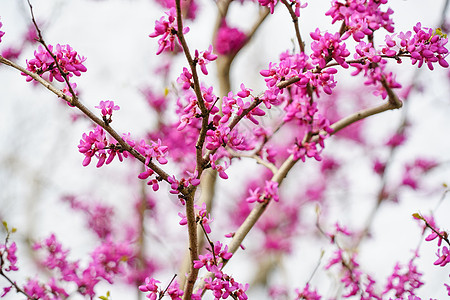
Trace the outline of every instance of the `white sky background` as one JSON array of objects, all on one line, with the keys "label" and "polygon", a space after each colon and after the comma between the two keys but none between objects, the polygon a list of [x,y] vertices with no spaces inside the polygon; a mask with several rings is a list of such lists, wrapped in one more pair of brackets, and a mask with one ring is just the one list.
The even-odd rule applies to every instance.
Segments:
[{"label": "white sky background", "polygon": [[[70,247],[74,258],[79,257],[87,252],[86,245],[94,245],[93,236],[84,234],[83,220],[58,199],[60,194],[77,193],[93,197],[126,208],[117,212],[120,221],[127,220],[130,206],[139,192],[129,192],[135,178],[127,170],[130,164],[114,164],[96,170],[94,163],[84,169],[81,164],[83,158],[77,147],[82,134],[90,128],[86,120],[72,124],[69,119],[72,111],[42,87],[33,87],[15,70],[0,65],[0,217],[19,229],[16,238],[27,232],[41,238],[54,231],[66,247]],[[155,55],[157,40],[147,37],[154,29],[154,22],[162,16],[162,9],[148,0],[112,0],[106,1],[82,0],[76,1],[48,0],[32,2],[37,19],[46,21],[43,26],[45,40],[50,44],[69,44],[82,55],[87,57],[87,72],[74,79],[82,91],[81,100],[93,110],[100,100],[114,100],[122,109],[113,116],[113,126],[120,132],[131,132],[133,136],[139,137],[155,124],[154,116],[137,89],[148,84],[154,87],[162,87],[151,71],[161,60]],[[429,177],[427,183],[436,188],[443,182],[450,183],[450,158],[448,81],[441,81],[447,72],[437,68],[432,73],[425,69],[419,74],[425,83],[433,86],[425,94],[412,97],[408,110],[415,123],[410,142],[398,155],[401,162],[422,152],[447,163]],[[384,280],[397,260],[406,263],[420,239],[418,225],[410,218],[413,212],[427,212],[435,207],[440,197],[440,193],[429,195],[407,193],[401,206],[385,205],[379,213],[374,225],[374,239],[367,242],[361,250],[362,266],[377,278]],[[281,52],[292,48],[293,27],[287,12],[279,6],[274,16],[270,17],[257,34],[255,44],[247,48],[235,61],[232,77],[235,89],[242,81],[256,92],[263,89],[263,80],[256,74]],[[365,153],[337,144],[336,149],[347,155],[355,155],[354,165],[348,167],[359,187],[349,195],[351,221],[356,225],[363,221],[373,202],[363,200],[372,196],[380,184],[357,166],[368,161]],[[443,1],[392,1],[396,31],[411,30],[418,20],[426,27],[434,27],[440,18]],[[283,271],[278,273],[275,281],[288,283],[294,287],[303,287],[317,261],[321,245],[300,245],[291,262],[287,259]],[[0,16],[5,33],[0,48],[19,43],[16,38],[23,33],[29,20],[29,12],[24,1],[0,0]],[[426,271],[426,285],[417,293],[422,297],[446,298],[442,284],[450,269],[433,267],[435,243],[423,243],[419,269]],[[207,48],[211,40],[214,9],[214,2],[202,0],[197,24],[188,24],[192,31],[186,36],[191,50]],[[308,45],[310,41],[308,33],[318,27],[322,30],[331,29],[324,12],[328,9],[329,1],[310,1],[309,6],[301,12],[301,31]],[[369,124],[368,133],[373,140],[385,139],[398,124],[402,112],[396,111],[374,117]],[[250,23],[244,22],[253,11],[251,4],[242,5],[232,4],[230,25],[246,28]],[[250,271],[240,266],[250,266],[243,252],[238,252],[237,259],[226,268],[242,282],[251,281]],[[450,230],[450,199],[446,199],[435,216],[438,224]],[[128,291],[116,286],[103,286],[105,292],[111,290],[114,299],[130,299]],[[409,78],[416,68],[405,60],[406,70],[397,75],[399,80]],[[17,61],[22,65],[32,56],[34,49],[28,48]],[[27,270],[26,253],[20,251],[19,266]],[[172,78],[176,78],[184,62],[181,58]],[[227,183],[221,183],[218,188],[226,198]],[[172,277],[168,272],[158,279],[164,283]],[[177,223],[178,217],[174,214],[166,217]],[[239,176],[240,170],[230,170],[230,175]],[[251,298],[263,297],[256,290]],[[213,76],[214,70],[211,63],[207,68]],[[212,76],[205,81],[215,84]],[[184,234],[183,229],[177,228],[180,236]],[[376,36],[377,41],[382,43],[382,36]],[[319,287],[319,291],[324,294],[327,290]],[[0,278],[0,287],[4,286],[4,280]]]}]

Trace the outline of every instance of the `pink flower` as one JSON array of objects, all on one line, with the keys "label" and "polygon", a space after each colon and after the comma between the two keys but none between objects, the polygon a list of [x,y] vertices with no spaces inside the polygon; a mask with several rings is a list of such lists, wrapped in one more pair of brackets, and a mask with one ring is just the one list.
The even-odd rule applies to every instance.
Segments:
[{"label": "pink flower", "polygon": [[274,12],[275,5],[278,3],[278,0],[258,0],[259,3],[263,6],[268,6],[270,10],[270,13],[273,14]]},{"label": "pink flower", "polygon": [[[450,261],[450,253],[449,248],[446,247],[448,246],[443,246],[442,248],[438,249],[436,254],[438,257],[438,258],[434,263],[434,265],[438,265],[442,267],[443,267],[449,263]],[[442,251],[442,252],[440,251],[441,249]]]},{"label": "pink flower", "polygon": [[[1,43],[1,39],[5,33],[6,32],[0,31],[0,41]],[[0,28],[1,28],[3,24],[2,23],[1,21],[0,23]]]},{"label": "pink flower", "polygon": [[168,295],[170,296],[172,300],[182,300],[181,295],[182,297],[184,293],[185,292],[181,290],[179,286],[178,281],[175,280],[169,287],[167,291]]},{"label": "pink flower", "polygon": [[237,28],[229,27],[225,21],[223,21],[217,33],[217,36],[214,44],[217,52],[222,55],[227,55],[238,51],[242,47],[246,40],[246,35]]},{"label": "pink flower", "polygon": [[158,284],[161,282],[153,278],[147,277],[145,280],[145,284],[139,286],[139,290],[143,292],[150,292],[150,294],[147,294],[146,297],[151,300],[156,300],[158,296],[158,288],[159,290]]},{"label": "pink flower", "polygon": [[[208,212],[207,213],[206,207],[206,203],[202,203],[202,206],[200,207],[196,205],[195,206],[195,207],[198,211],[197,216],[198,220],[200,220],[204,228],[206,233],[211,233],[211,229],[209,225],[213,220]],[[181,222],[180,223],[182,226]]]},{"label": "pink flower", "polygon": [[0,256],[2,263],[1,267],[5,267],[3,254],[6,252],[6,259],[9,263],[9,266],[4,269],[4,271],[8,272],[12,271],[16,271],[18,270],[17,263],[17,257],[16,255],[17,247],[15,242],[12,242],[12,243],[8,245],[8,243],[4,244],[0,244]]},{"label": "pink flower", "polygon": [[192,85],[193,87],[193,82],[191,81],[192,77],[192,75],[189,70],[185,67],[183,67],[183,71],[180,75],[177,80],[178,83],[182,84],[182,88],[185,90],[188,90]]},{"label": "pink flower", "polygon": [[182,214],[184,213],[179,212],[178,215],[179,217],[180,215],[181,219],[179,223],[181,226],[182,224],[182,226],[187,224],[187,219],[186,215]]},{"label": "pink flower", "polygon": [[[56,59],[63,72],[67,74],[67,77],[76,76],[80,76],[82,71],[86,73],[87,69],[83,64],[86,58],[79,55],[68,45],[63,45],[57,44],[56,47],[49,45],[47,46]],[[35,59],[27,60],[27,70],[41,76],[47,72],[48,72],[48,80],[52,83],[54,77],[58,82],[64,82],[64,78],[56,66],[55,61],[51,54],[41,45],[39,45],[38,50],[34,52]],[[24,73],[21,74],[27,76],[26,80],[31,82],[32,78]]]},{"label": "pink flower", "polygon": [[155,110],[159,113],[161,113],[166,109],[168,101],[164,95],[159,95],[155,94],[151,88],[148,87],[141,90],[141,91],[150,107]]},{"label": "pink flower", "polygon": [[119,106],[115,105],[114,106],[114,101],[106,100],[108,101],[100,101],[99,105],[94,107],[100,109],[103,117],[109,117],[109,119],[112,115],[113,110],[119,110],[120,108]]},{"label": "pink flower", "polygon": [[[158,41],[159,46],[156,53],[157,55],[161,54],[164,50],[168,49],[171,51],[173,51],[175,47],[175,40],[178,29],[177,24],[176,18],[177,16],[175,7],[171,7],[169,11],[165,12],[168,17],[161,17],[159,21],[155,21],[155,31],[148,36],[153,38],[155,37],[162,36]],[[189,26],[182,29],[184,34],[189,33]]]},{"label": "pink flower", "polygon": [[208,75],[208,72],[206,68],[206,64],[217,59],[217,55],[213,54],[212,51],[212,46],[211,44],[207,50],[200,53],[199,54],[198,50],[195,50],[195,59],[200,67],[203,74]]},{"label": "pink flower", "polygon": [[215,155],[210,155],[210,158],[211,168],[217,171],[222,179],[228,179],[228,175],[225,172],[225,171],[228,167],[229,166],[227,162],[225,162],[223,166],[221,165],[217,165],[216,162],[218,159],[217,154],[213,154]]},{"label": "pink flower", "polygon": [[381,11],[381,5],[386,3],[388,1],[358,1],[352,0],[342,3],[338,0],[332,0],[332,6],[326,13],[326,15],[331,16],[333,24],[340,20],[344,20],[347,29],[342,38],[345,39],[352,35],[355,41],[359,42],[364,36],[372,34],[374,31],[383,27],[389,32],[394,32],[393,22],[390,17],[393,13],[393,10],[389,8],[385,11]]},{"label": "pink flower", "polygon": [[415,65],[417,62],[419,69],[425,62],[430,70],[434,70],[433,63],[439,63],[442,67],[447,68],[449,65],[445,58],[448,56],[448,50],[445,46],[448,41],[447,37],[439,32],[429,28],[422,27],[420,22],[413,27],[414,35],[411,31],[398,33],[397,38],[401,40],[398,42],[394,39],[395,35],[390,36],[386,36],[386,47],[382,48],[382,52],[389,56],[410,54],[412,64]]},{"label": "pink flower", "polygon": [[[7,47],[1,52],[1,56],[2,56],[7,59],[12,60],[17,59],[20,55],[22,52],[22,50],[21,49],[17,49],[13,47]],[[1,34],[1,30],[0,32]]]},{"label": "pink flower", "polygon": [[95,129],[88,134],[84,133],[81,140],[78,146],[79,152],[84,154],[85,158],[83,161],[83,166],[87,166],[91,162],[91,158],[95,155],[100,159],[96,167],[100,167],[106,160],[106,152],[105,148],[107,147],[108,143],[106,139],[106,135],[102,127],[98,125]]},{"label": "pink flower", "polygon": [[321,298],[321,297],[317,292],[316,290],[310,290],[310,287],[308,282],[301,292],[299,289],[297,289],[295,290],[296,294],[296,300],[304,299],[305,300],[320,300]]},{"label": "pink flower", "polygon": [[395,265],[394,270],[391,276],[389,276],[385,289],[382,294],[385,294],[392,290],[395,292],[395,297],[402,297],[408,295],[413,295],[415,290],[422,286],[423,282],[421,281],[422,273],[418,272],[417,267],[414,265],[413,260],[410,260],[407,266],[402,266],[398,263]]},{"label": "pink flower", "polygon": [[327,32],[322,36],[318,27],[314,32],[310,33],[311,38],[316,41],[311,43],[311,48],[313,52],[310,57],[311,57],[314,64],[318,64],[319,67],[323,69],[330,60],[333,59],[344,68],[348,68],[349,65],[345,62],[346,57],[350,56],[350,52],[346,49],[346,44],[342,42],[341,37],[339,33],[331,34]]}]

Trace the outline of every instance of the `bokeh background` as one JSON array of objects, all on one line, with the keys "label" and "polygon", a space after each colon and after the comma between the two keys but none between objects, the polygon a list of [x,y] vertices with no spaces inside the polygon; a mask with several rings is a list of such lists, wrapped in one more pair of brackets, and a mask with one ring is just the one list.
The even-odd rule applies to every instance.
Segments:
[{"label": "bokeh background", "polygon": [[[19,282],[36,275],[46,278],[33,264],[35,258],[29,248],[29,243],[54,233],[71,252],[70,257],[83,259],[96,244],[95,236],[87,230],[85,218],[71,210],[69,205],[60,199],[65,195],[78,195],[87,201],[97,201],[115,206],[114,222],[118,229],[133,225],[133,207],[141,195],[141,183],[137,178],[141,167],[136,163],[115,163],[98,169],[92,164],[86,168],[81,165],[83,158],[77,149],[82,133],[91,130],[90,122],[83,119],[73,122],[76,112],[42,87],[29,83],[16,71],[0,64],[0,218],[19,230],[13,237],[19,244],[19,273],[11,275]],[[397,72],[397,80],[404,85],[413,79],[419,87],[411,94],[405,109],[387,112],[371,118],[364,125],[364,137],[369,147],[358,147],[347,141],[329,140],[325,152],[335,155],[345,162],[341,181],[337,180],[328,195],[329,224],[339,221],[350,227],[360,227],[369,216],[381,183],[370,169],[375,156],[387,156],[381,146],[398,127],[406,113],[411,123],[407,143],[396,152],[387,180],[395,183],[401,176],[404,163],[418,157],[430,157],[441,165],[424,177],[419,191],[404,189],[399,196],[399,203],[388,202],[381,207],[374,220],[372,235],[360,248],[361,267],[383,282],[391,272],[396,261],[406,263],[421,240],[421,229],[410,215],[415,212],[428,213],[438,207],[434,212],[435,219],[442,228],[450,229],[450,198],[439,203],[444,190],[442,183],[450,183],[450,107],[448,70],[417,68],[406,61],[401,67],[392,62],[390,68]],[[162,16],[164,8],[149,0],[48,0],[32,2],[35,14],[48,44],[69,44],[86,58],[87,72],[75,80],[79,88],[81,101],[93,110],[100,100],[112,100],[122,108],[113,117],[113,126],[120,132],[129,132],[138,138],[157,125],[157,116],[148,106],[141,90],[149,86],[160,92],[174,84],[185,63],[183,57],[176,58],[168,80],[163,80],[153,71],[164,63],[165,56],[156,56],[157,40],[147,37],[154,30],[154,22]],[[235,92],[241,82],[256,91],[264,91],[264,81],[258,71],[267,67],[269,61],[277,60],[279,53],[293,48],[294,33],[289,14],[279,6],[258,31],[253,42],[240,53],[233,65],[231,76]],[[158,197],[158,218],[149,218],[147,228],[149,254],[170,266],[158,273],[157,279],[167,283],[178,269],[177,262],[183,254],[185,232],[178,222],[176,197],[167,196],[167,189],[162,187]],[[299,233],[290,255],[283,258],[269,277],[269,283],[301,288],[311,275],[323,250],[326,258],[333,254],[324,242],[303,239]],[[417,1],[392,1],[388,4],[394,11],[395,31],[409,31],[419,21],[426,27],[436,27],[440,22],[445,1]],[[219,212],[234,209],[230,200],[241,196],[242,182],[259,170],[253,161],[242,160],[229,169],[230,181],[219,180],[217,185],[216,230],[216,238],[223,240],[221,234],[229,232]],[[0,0],[0,16],[5,34],[0,45],[0,52],[9,47],[19,47],[30,23],[30,12],[25,0]],[[446,299],[447,295],[442,283],[450,283],[449,267],[441,268],[434,266],[436,243],[423,243],[420,249],[419,267],[424,273],[425,286],[417,294],[424,298]],[[214,1],[200,0],[198,16],[194,23],[186,22],[191,30],[186,37],[191,49],[206,49],[211,42],[216,7]],[[309,1],[308,7],[301,11],[301,29],[307,43],[311,40],[308,33],[318,27],[323,31],[338,30],[324,14],[330,1]],[[241,282],[251,282],[259,261],[240,250],[226,268]],[[228,24],[246,30],[257,13],[255,2],[233,3]],[[299,185],[308,184],[309,168],[317,168],[317,162],[308,161],[294,169],[282,192],[284,198],[293,197]],[[124,284],[111,285],[103,284],[96,288],[100,296],[110,290],[114,299],[135,299],[137,293]],[[319,271],[312,282],[324,296],[333,294],[333,278],[324,271]],[[16,62],[23,66],[32,56],[36,46],[26,45]],[[338,78],[339,85],[350,88],[362,82],[347,75]],[[250,299],[268,298],[266,290],[258,285],[249,292]],[[315,205],[310,205],[300,214],[306,221],[315,222]],[[211,75],[203,79],[209,84],[216,85],[214,64],[208,66]],[[249,251],[260,236],[251,233],[246,241]],[[367,93],[367,97],[375,106],[382,100]],[[376,35],[376,42],[382,43],[384,37]],[[0,287],[6,286],[6,281],[0,277]],[[11,293],[6,299],[17,299],[17,295]],[[158,231],[162,226],[167,232]]]}]

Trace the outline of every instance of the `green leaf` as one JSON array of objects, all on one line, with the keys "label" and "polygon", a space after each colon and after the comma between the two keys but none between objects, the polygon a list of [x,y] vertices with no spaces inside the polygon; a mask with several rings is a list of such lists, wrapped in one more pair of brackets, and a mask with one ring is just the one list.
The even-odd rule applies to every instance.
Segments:
[{"label": "green leaf", "polygon": [[2,221],[2,223],[7,232],[9,232],[8,225],[6,221]]},{"label": "green leaf", "polygon": [[412,215],[414,219],[423,220],[425,219],[418,213],[413,213]]},{"label": "green leaf", "polygon": [[110,300],[111,299],[110,296],[110,291],[107,291],[106,294],[106,296],[99,296],[99,299],[104,300]]}]

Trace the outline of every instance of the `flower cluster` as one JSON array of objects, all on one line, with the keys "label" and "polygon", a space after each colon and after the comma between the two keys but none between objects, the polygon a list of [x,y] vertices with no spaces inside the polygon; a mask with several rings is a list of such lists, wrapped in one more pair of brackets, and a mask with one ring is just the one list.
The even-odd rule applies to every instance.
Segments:
[{"label": "flower cluster", "polygon": [[238,28],[230,27],[227,25],[226,21],[223,21],[217,33],[216,39],[214,45],[215,45],[215,49],[218,53],[222,55],[226,55],[234,53],[238,51],[242,47],[246,40],[247,36],[241,31]]},{"label": "flower cluster", "polygon": [[216,162],[218,159],[217,153],[213,155],[210,155],[210,161],[211,167],[212,169],[217,171],[219,175],[222,179],[228,179],[228,175],[224,171],[228,168],[229,164],[226,160],[224,163],[224,165],[220,165],[216,164]]},{"label": "flower cluster", "polygon": [[[106,240],[100,245],[90,254],[91,260],[86,268],[81,268],[78,261],[72,262],[68,260],[69,251],[63,249],[62,245],[56,238],[53,234],[42,242],[36,243],[33,245],[34,250],[41,250],[46,253],[40,264],[50,270],[54,270],[57,274],[50,280],[54,282],[72,282],[76,284],[78,292],[82,295],[93,297],[95,294],[94,287],[103,279],[112,284],[115,276],[119,274],[124,274],[125,270],[123,264],[133,258],[134,254],[132,249],[129,243],[116,243],[109,240]],[[30,280],[24,288],[31,297],[38,299],[46,299],[47,294],[51,294],[55,295],[55,291],[50,284],[50,289],[45,285],[41,285],[35,280]],[[69,295],[64,289],[60,288],[55,290],[60,294]]]},{"label": "flower cluster", "polygon": [[408,186],[415,190],[419,188],[419,182],[422,176],[439,165],[437,162],[433,160],[421,158],[417,158],[414,162],[405,164],[405,166],[401,184],[404,186]]},{"label": "flower cluster", "polygon": [[[190,129],[194,128],[198,129],[200,125],[201,126],[198,120],[201,113],[196,95],[191,90],[186,93],[185,99],[179,98],[177,102],[178,106],[177,113],[179,117],[179,124],[177,124],[177,129],[180,131],[185,129],[189,125]],[[202,86],[201,89],[205,107],[212,115],[216,115],[219,111],[219,108],[215,105],[217,98],[214,94],[213,87],[208,87]],[[178,82],[183,84],[183,89],[188,89],[191,85],[191,80],[192,76],[188,70],[185,67],[183,72],[178,79]]]},{"label": "flower cluster", "polygon": [[438,241],[437,243],[439,248],[438,249],[436,254],[439,258],[433,263],[442,267],[443,267],[449,263],[450,263],[450,249],[446,246],[442,246],[442,241],[446,241],[449,246],[450,246],[448,238],[448,232],[446,231],[440,230],[440,229],[436,227],[431,234],[428,235],[425,240],[427,241],[431,241],[437,239]]},{"label": "flower cluster", "polygon": [[100,101],[99,105],[94,107],[100,109],[102,114],[103,120],[109,124],[111,121],[112,114],[114,110],[119,110],[120,108],[119,106],[114,104],[114,101],[106,100],[108,101]]},{"label": "flower cluster", "polygon": [[183,177],[179,180],[178,181],[174,175],[168,177],[168,182],[170,183],[171,187],[170,193],[175,194],[179,194],[182,189],[183,189],[190,186],[190,185],[194,186],[198,186],[200,184],[200,180],[198,177],[198,172],[196,169],[193,173],[188,171],[185,172],[188,174],[188,177]]},{"label": "flower cluster", "polygon": [[[86,73],[87,69],[83,64],[87,58],[79,56],[76,51],[74,51],[70,45],[62,45],[58,44],[54,47],[48,44],[49,53],[41,44],[34,53],[35,58],[27,61],[27,70],[41,76],[48,73],[48,79],[51,83],[55,79],[60,82],[64,82],[64,76],[69,77],[74,76],[80,76],[82,71]],[[27,76],[26,80],[31,82],[32,77],[23,73],[21,74]],[[56,61],[63,73],[62,75],[56,64]]]},{"label": "flower cluster", "polygon": [[310,290],[310,286],[308,282],[303,289],[301,292],[299,289],[296,289],[296,296],[295,300],[302,300],[300,299],[309,300],[320,300],[321,298],[321,297],[317,292],[316,290]]},{"label": "flower cluster", "polygon": [[208,75],[208,72],[206,68],[206,64],[217,59],[217,55],[213,54],[212,51],[212,45],[210,45],[208,49],[199,53],[199,51],[197,50],[195,50],[195,54],[194,61],[196,61],[204,75]]},{"label": "flower cluster", "polygon": [[410,31],[406,32],[407,33],[402,32],[397,35],[395,34],[391,36],[387,35],[385,40],[386,46],[382,49],[382,53],[392,57],[404,56],[409,55],[414,66],[417,62],[419,69],[425,62],[430,70],[434,70],[433,63],[438,62],[442,67],[447,68],[449,65],[445,59],[448,55],[448,49],[444,46],[448,43],[448,38],[441,31],[423,27],[419,21],[413,28],[414,34]]},{"label": "flower cluster", "polygon": [[332,34],[327,32],[322,36],[318,27],[315,31],[310,33],[311,38],[316,42],[311,42],[311,48],[313,52],[311,55],[312,61],[313,64],[317,64],[322,70],[328,62],[333,59],[340,65],[344,68],[348,68],[348,65],[345,60],[351,53],[346,49],[346,44],[342,42],[341,37],[339,33]]},{"label": "flower cluster", "polygon": [[[424,225],[423,229],[424,233],[427,228],[429,228],[433,231],[424,239],[427,241],[432,241],[437,239],[437,243],[438,249],[435,255],[439,258],[433,264],[443,267],[450,263],[450,247],[449,232],[441,229],[437,226],[435,222],[433,217],[425,217],[417,213],[413,214],[414,219],[423,221],[425,225]],[[444,284],[447,289],[448,294],[450,297],[450,285]],[[447,245],[443,246],[444,241]]]},{"label": "flower cluster", "polygon": [[[161,164],[165,164],[169,161],[166,158],[168,151],[168,147],[163,145],[161,140],[159,138],[156,142],[151,140],[149,145],[144,139],[141,139],[139,143],[135,145],[136,150],[145,157],[145,171],[139,174],[138,177],[140,179],[148,179],[154,172],[148,165],[154,158]],[[151,178],[147,183],[148,185],[152,185],[153,190],[155,191],[159,189],[159,180],[155,178]],[[134,141],[129,141],[128,143],[134,147]],[[132,142],[132,144],[129,143]]]},{"label": "flower cluster", "polygon": [[[146,297],[151,300],[161,299],[165,292],[169,295],[172,300],[181,300],[184,293],[180,288],[177,281],[173,281],[164,292],[158,287],[159,281],[153,278],[147,277],[145,280],[145,284],[139,286],[139,290],[144,293],[149,292]],[[198,299],[193,296],[192,299]]]},{"label": "flower cluster", "polygon": [[249,191],[250,194],[249,197],[245,200],[249,203],[257,202],[261,203],[273,200],[276,202],[280,201],[279,200],[278,193],[278,183],[273,181],[267,180],[266,179],[265,184],[265,185],[262,192],[260,192],[260,188],[258,186],[256,189],[252,190]]},{"label": "flower cluster", "polygon": [[[214,279],[208,278],[205,281],[205,290],[211,290],[216,300],[225,299],[231,295],[235,299],[244,300],[249,299],[245,293],[248,288],[248,284],[243,285],[235,281],[234,278],[222,272],[223,263],[218,261],[224,261],[228,260],[232,257],[232,253],[228,252],[228,246],[223,247],[222,243],[217,241],[214,245],[213,249],[208,249],[211,251],[203,255],[199,255],[199,260],[194,260],[194,268],[201,269],[199,268],[205,267],[210,272],[214,273]],[[200,296],[202,291],[199,291]]]},{"label": "flower cluster", "polygon": [[[0,243],[0,259],[1,263],[0,267],[2,271],[8,272],[12,271],[16,271],[18,270],[17,263],[17,255],[16,257],[17,246],[15,242],[10,243],[7,239],[5,243]],[[8,262],[8,266],[7,264],[6,262]]]},{"label": "flower cluster", "polygon": [[[374,95],[381,96],[384,100],[388,94],[385,87],[383,86],[382,81],[389,89],[397,89],[403,87],[396,80],[395,75],[391,72],[386,73],[385,70],[387,62],[385,59],[379,59],[379,56],[372,51],[370,46],[364,50],[368,51],[369,55],[368,57],[363,57],[363,62],[349,64],[356,69],[350,75],[355,76],[362,72],[363,72],[363,76],[368,79],[363,83],[366,85],[372,85],[376,86],[376,90],[374,91]],[[356,59],[361,59],[360,54],[364,53],[361,51],[357,51],[354,55]],[[373,62],[380,62],[374,64]]]},{"label": "flower cluster", "polygon": [[[0,30],[0,41],[1,43],[1,38],[4,36],[5,32],[4,32]],[[3,24],[2,23],[0,20],[0,28],[1,28]]]},{"label": "flower cluster", "polygon": [[374,290],[374,285],[375,281],[371,277],[370,275],[364,276],[364,274],[359,268],[359,264],[356,260],[356,254],[354,253],[351,254],[341,249],[335,251],[333,258],[332,256],[325,268],[328,269],[335,265],[339,267],[342,274],[341,281],[345,288],[346,293],[342,296],[345,298],[349,298],[358,294],[361,293],[361,299],[377,299],[381,300],[382,299]]},{"label": "flower cluster", "polygon": [[393,22],[390,16],[395,12],[389,8],[385,11],[381,11],[381,5],[387,3],[387,0],[378,1],[368,0],[348,0],[343,3],[339,0],[333,0],[331,8],[325,13],[332,18],[333,25],[336,21],[343,20],[346,26],[346,31],[342,37],[342,39],[346,39],[351,35],[357,43],[366,36],[373,34],[373,32],[381,28],[385,28],[389,32],[394,32]]},{"label": "flower cluster", "polygon": [[274,13],[274,9],[276,5],[278,2],[278,0],[258,0],[258,2],[259,2],[261,6],[266,6],[270,9],[270,13],[272,14]]},{"label": "flower cluster", "polygon": [[[168,17],[161,17],[159,21],[155,21],[155,31],[148,36],[152,38],[160,36],[162,37],[158,41],[159,46],[156,54],[158,55],[167,49],[174,52],[175,46],[175,39],[178,31],[177,20],[177,15],[175,7],[171,7],[169,11],[165,12]],[[189,26],[182,29],[183,34],[189,33]]]},{"label": "flower cluster", "polygon": [[201,223],[206,233],[211,233],[211,229],[209,225],[209,223],[213,222],[213,219],[208,212],[206,208],[206,203],[202,203],[202,207],[196,206],[197,211],[198,209],[197,218],[196,216],[197,221]]},{"label": "flower cluster", "polygon": [[104,240],[110,237],[113,231],[112,225],[113,223],[114,211],[113,207],[103,204],[91,201],[83,201],[74,196],[70,195],[66,195],[61,199],[68,202],[73,210],[82,212],[85,216],[87,220],[87,227],[91,230],[97,235],[99,239]]},{"label": "flower cluster", "polygon": [[422,286],[424,284],[421,280],[422,273],[417,270],[417,267],[414,263],[413,259],[411,259],[405,269],[398,262],[394,267],[394,271],[389,277],[383,294],[387,294],[390,290],[395,292],[395,297],[401,297],[409,295],[414,295],[415,290]]},{"label": "flower cluster", "polygon": [[146,87],[141,90],[141,91],[150,107],[154,110],[160,114],[166,110],[168,102],[165,95],[161,95],[154,93],[152,89],[148,87]]},{"label": "flower cluster", "polygon": [[[332,89],[336,86],[334,75],[338,71],[334,68],[327,68],[323,70],[321,66],[325,66],[326,63],[333,58],[344,66],[348,66],[343,57],[348,56],[344,44],[340,46],[339,42],[333,41],[337,43],[334,47],[338,47],[337,51],[328,52],[327,47],[328,42],[317,41],[314,45],[314,51],[309,58],[305,53],[295,54],[290,55],[287,51],[280,55],[280,61],[278,65],[274,63],[270,63],[269,68],[259,72],[265,78],[267,89],[262,100],[269,109],[271,104],[278,105],[282,103],[278,96],[284,92],[278,88],[277,84],[284,80],[295,79],[294,87],[299,87],[294,93],[299,97],[310,98],[308,85],[314,91],[316,96],[319,97],[322,90],[329,95],[332,93]],[[320,40],[321,35],[318,33],[311,33]],[[320,68],[313,71],[314,63]]]},{"label": "flower cluster", "polygon": [[[201,223],[206,233],[211,233],[211,229],[209,225],[213,220],[208,212],[206,208],[206,203],[202,203],[202,205],[200,208],[199,206],[195,204],[194,206],[197,211],[196,216],[196,222]],[[187,218],[184,214],[180,213],[177,214],[181,217],[179,224],[183,226],[187,224]]]},{"label": "flower cluster", "polygon": [[98,157],[97,168],[102,167],[105,163],[107,164],[111,163],[116,155],[117,155],[120,161],[123,161],[123,156],[128,157],[128,153],[126,151],[122,151],[120,146],[114,142],[109,142],[106,137],[106,134],[103,128],[98,124],[95,129],[87,134],[83,132],[82,138],[78,146],[79,152],[85,155],[82,165],[85,166],[89,165],[93,156]]}]

